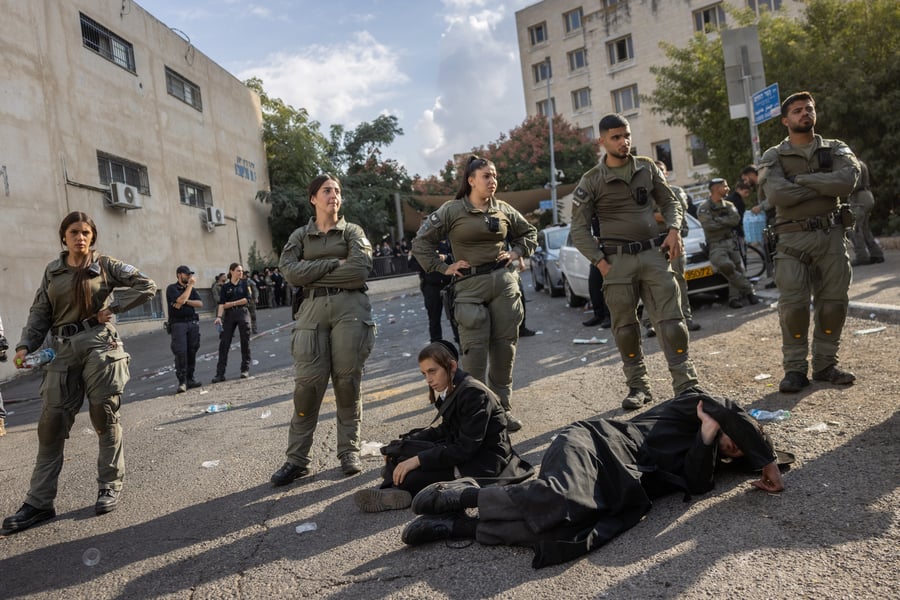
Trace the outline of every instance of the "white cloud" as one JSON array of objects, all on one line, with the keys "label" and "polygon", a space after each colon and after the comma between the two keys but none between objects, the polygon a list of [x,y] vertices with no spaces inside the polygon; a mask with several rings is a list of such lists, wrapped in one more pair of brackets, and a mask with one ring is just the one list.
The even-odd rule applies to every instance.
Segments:
[{"label": "white cloud", "polygon": [[297,107],[306,108],[313,119],[328,123],[341,123],[347,125],[353,121],[370,120],[375,117],[358,118],[354,112],[383,104],[402,92],[398,89],[408,82],[408,77],[398,69],[398,55],[387,46],[378,42],[366,31],[354,35],[349,43],[345,39],[332,45],[311,45],[296,53],[277,53],[269,56],[255,66],[238,71],[238,78],[260,77],[267,93]]}]

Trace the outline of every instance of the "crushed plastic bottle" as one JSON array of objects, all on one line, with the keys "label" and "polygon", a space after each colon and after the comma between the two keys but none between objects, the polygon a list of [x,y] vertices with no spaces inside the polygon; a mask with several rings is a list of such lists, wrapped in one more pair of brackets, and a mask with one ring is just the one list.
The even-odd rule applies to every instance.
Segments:
[{"label": "crushed plastic bottle", "polygon": [[267,409],[263,411],[262,411],[259,417],[261,419],[265,419],[271,417],[272,413],[271,410]]},{"label": "crushed plastic bottle", "polygon": [[226,411],[230,409],[232,404],[227,403],[225,404],[212,404],[207,407],[205,411],[207,413],[217,413]]},{"label": "crushed plastic bottle", "polygon": [[51,348],[45,348],[25,356],[21,363],[23,367],[29,369],[39,367],[52,361],[56,355],[55,351]]},{"label": "crushed plastic bottle", "polygon": [[317,524],[314,522],[306,522],[300,524],[295,527],[295,532],[299,534],[304,532],[313,531],[317,530]]},{"label": "crushed plastic bottle", "polygon": [[755,419],[760,422],[779,422],[787,420],[791,417],[790,411],[781,409],[774,411],[769,411],[758,409],[751,409],[748,413]]},{"label": "crushed plastic bottle", "polygon": [[207,469],[214,468],[219,466],[220,462],[219,460],[207,460],[209,461],[204,461],[201,463],[201,467]]}]

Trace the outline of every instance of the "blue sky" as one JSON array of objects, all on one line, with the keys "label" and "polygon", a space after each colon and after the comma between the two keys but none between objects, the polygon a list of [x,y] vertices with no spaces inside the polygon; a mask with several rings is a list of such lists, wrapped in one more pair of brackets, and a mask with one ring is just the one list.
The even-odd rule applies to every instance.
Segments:
[{"label": "blue sky", "polygon": [[534,0],[315,0],[138,0],[138,4],[168,26],[185,33],[195,47],[242,80],[255,76],[262,78],[267,93],[297,107],[305,107],[326,133],[330,124],[343,124],[348,130],[383,113],[396,115],[405,133],[383,154],[404,164],[410,174],[435,175],[452,155],[492,141],[522,122],[525,112],[515,26],[515,12]]}]

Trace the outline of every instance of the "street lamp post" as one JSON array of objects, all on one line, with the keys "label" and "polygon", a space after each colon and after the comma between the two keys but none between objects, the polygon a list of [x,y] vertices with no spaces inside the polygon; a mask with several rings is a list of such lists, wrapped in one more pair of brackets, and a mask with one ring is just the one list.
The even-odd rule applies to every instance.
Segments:
[{"label": "street lamp post", "polygon": [[552,225],[558,225],[557,187],[554,146],[553,125],[553,115],[554,111],[552,106],[551,91],[551,68],[550,57],[546,57],[547,70],[546,74],[547,82],[547,114],[549,130],[550,171],[550,185],[552,212]]}]

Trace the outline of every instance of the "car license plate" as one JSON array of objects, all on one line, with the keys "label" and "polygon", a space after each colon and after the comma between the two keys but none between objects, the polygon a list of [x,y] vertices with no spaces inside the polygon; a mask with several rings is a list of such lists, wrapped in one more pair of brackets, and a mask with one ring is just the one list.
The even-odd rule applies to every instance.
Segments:
[{"label": "car license plate", "polygon": [[690,269],[686,270],[684,274],[685,280],[691,280],[711,276],[713,275],[712,267],[708,266],[702,268],[694,269]]}]

